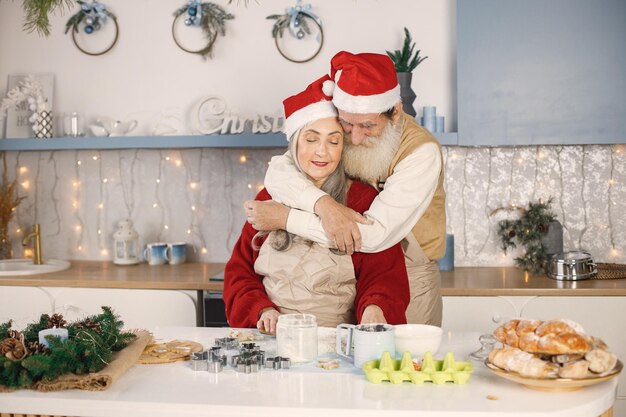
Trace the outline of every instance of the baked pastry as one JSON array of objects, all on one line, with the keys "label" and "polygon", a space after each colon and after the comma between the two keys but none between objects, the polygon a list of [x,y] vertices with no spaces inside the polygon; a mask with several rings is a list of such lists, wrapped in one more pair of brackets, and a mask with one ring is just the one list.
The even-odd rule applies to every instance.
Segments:
[{"label": "baked pastry", "polygon": [[589,366],[589,362],[586,360],[579,360],[577,361],[569,362],[560,367],[558,373],[559,377],[564,378],[581,379],[585,378],[589,376],[589,372],[588,370]]},{"label": "baked pastry", "polygon": [[492,350],[489,354],[489,361],[494,365],[504,370],[515,372],[524,377],[543,378],[555,378],[558,374],[559,366],[553,363],[541,359],[530,353],[522,351],[518,348],[510,347],[506,347]]},{"label": "baked pastry", "polygon": [[497,328],[494,332],[494,336],[501,342],[512,347],[516,347],[527,352],[551,355],[572,354],[584,354],[592,348],[592,340],[584,333],[584,329],[579,324],[569,320],[552,320],[543,322],[536,320],[513,319]]},{"label": "baked pastry", "polygon": [[612,370],[615,366],[617,362],[617,357],[612,353],[603,349],[597,348],[593,349],[586,353],[585,358],[589,363],[589,370],[598,374],[603,374],[607,373]]},{"label": "baked pastry", "polygon": [[187,360],[192,352],[199,352],[203,350],[203,346],[199,343],[193,341],[183,340],[174,340],[169,342],[156,344],[148,344],[137,361],[142,364],[156,364]]}]

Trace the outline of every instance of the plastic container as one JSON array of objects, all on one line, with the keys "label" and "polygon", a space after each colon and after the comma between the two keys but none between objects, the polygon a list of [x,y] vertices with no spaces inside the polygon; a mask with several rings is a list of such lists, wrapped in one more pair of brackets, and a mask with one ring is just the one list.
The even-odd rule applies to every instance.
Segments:
[{"label": "plastic container", "polygon": [[401,360],[392,359],[390,352],[385,352],[380,360],[369,361],[364,364],[363,369],[368,381],[377,384],[387,380],[393,384],[399,384],[406,381],[415,384],[421,384],[428,382],[438,385],[450,382],[457,384],[464,384],[468,381],[473,370],[473,365],[469,362],[456,361],[452,352],[448,352],[445,356],[444,360],[435,360],[430,352],[425,353],[422,361],[421,370],[416,371],[409,351],[404,353]]},{"label": "plastic container", "polygon": [[308,314],[287,314],[279,316],[276,329],[277,351],[278,356],[290,359],[291,363],[302,363],[311,362],[317,359],[317,325],[315,316]]}]

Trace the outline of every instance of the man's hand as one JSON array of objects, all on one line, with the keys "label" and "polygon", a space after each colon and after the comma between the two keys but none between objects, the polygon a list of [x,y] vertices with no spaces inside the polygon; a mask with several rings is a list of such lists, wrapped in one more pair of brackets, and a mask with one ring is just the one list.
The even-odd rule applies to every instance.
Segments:
[{"label": "man's hand", "polygon": [[251,224],[256,230],[263,231],[272,231],[282,229],[286,229],[287,220],[290,208],[272,200],[263,201],[249,200],[244,203],[244,208],[247,218],[247,222]]},{"label": "man's hand", "polygon": [[267,333],[265,334],[275,335],[276,331],[276,326],[278,318],[280,314],[277,310],[271,307],[269,307],[262,310],[260,317],[257,323],[257,327],[261,333]]},{"label": "man's hand", "polygon": [[320,198],[316,203],[314,209],[316,214],[320,217],[323,228],[328,238],[338,250],[344,251],[349,255],[356,251],[360,251],[361,247],[361,235],[356,223],[367,224],[371,224],[372,222],[360,214],[349,208],[337,202],[331,197],[327,195]]},{"label": "man's hand", "polygon": [[369,304],[364,310],[361,320],[360,324],[366,324],[381,323],[386,324],[387,322],[385,318],[384,314],[381,308],[373,304]]}]

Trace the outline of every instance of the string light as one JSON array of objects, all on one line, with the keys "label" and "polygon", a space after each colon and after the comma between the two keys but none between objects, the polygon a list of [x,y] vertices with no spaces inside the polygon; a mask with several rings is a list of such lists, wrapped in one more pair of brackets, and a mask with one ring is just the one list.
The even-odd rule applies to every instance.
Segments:
[{"label": "string light", "polygon": [[208,251],[206,247],[204,247],[201,249],[201,253],[204,254],[208,253]]},{"label": "string light", "polygon": [[241,155],[239,159],[240,162],[243,163],[247,162],[247,158],[246,155]]},{"label": "string light", "polygon": [[194,182],[192,182],[189,184],[191,189],[196,189],[198,187],[198,183]]},{"label": "string light", "polygon": [[25,166],[21,166],[19,169],[19,173],[22,174],[26,174],[28,172],[28,168]]},{"label": "string light", "polygon": [[169,226],[168,225],[164,225],[164,229],[167,230],[169,229]]},{"label": "string light", "polygon": [[247,186],[248,189],[252,189],[252,184],[248,183]]},{"label": "string light", "polygon": [[97,155],[95,155],[91,157],[93,158],[92,159],[95,161],[97,161],[99,159]]},{"label": "string light", "polygon": [[192,211],[195,211],[196,210],[196,206],[192,205],[191,208]]},{"label": "string light", "polygon": [[158,204],[157,203],[153,203],[152,207],[155,208],[159,207],[158,206]]},{"label": "string light", "polygon": [[25,190],[28,190],[30,186],[30,181],[26,180],[22,182],[21,185]]}]

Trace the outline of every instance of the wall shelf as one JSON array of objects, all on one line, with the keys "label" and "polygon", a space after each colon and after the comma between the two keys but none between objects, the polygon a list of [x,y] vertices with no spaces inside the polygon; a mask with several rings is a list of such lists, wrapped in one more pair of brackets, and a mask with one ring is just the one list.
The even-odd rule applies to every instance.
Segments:
[{"label": "wall shelf", "polygon": [[[285,136],[282,132],[272,134],[207,135],[167,136],[136,136],[114,137],[57,137],[46,139],[25,138],[21,139],[0,139],[0,151],[35,151],[109,149],[163,149],[172,148],[176,149],[189,148],[284,148],[288,145]],[[457,133],[439,133],[435,135],[442,145],[454,145],[458,144]]]}]

